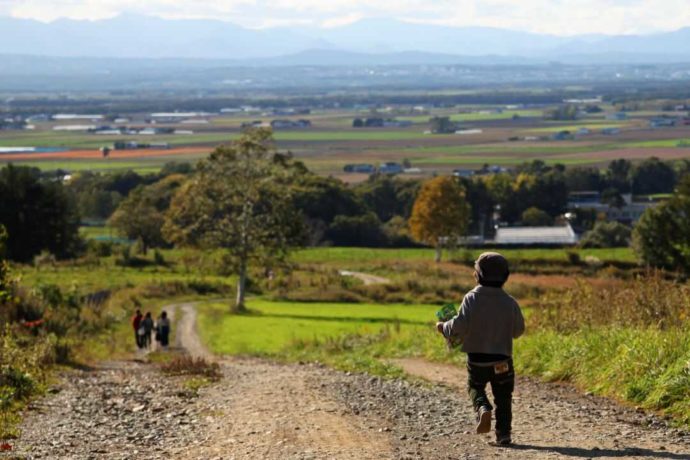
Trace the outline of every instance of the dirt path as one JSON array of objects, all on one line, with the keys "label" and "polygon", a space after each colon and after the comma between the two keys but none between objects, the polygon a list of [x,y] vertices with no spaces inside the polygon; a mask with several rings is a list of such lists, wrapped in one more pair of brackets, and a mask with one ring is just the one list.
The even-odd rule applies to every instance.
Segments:
[{"label": "dirt path", "polygon": [[170,307],[180,316],[179,321],[175,324],[177,331],[175,338],[175,342],[176,346],[183,349],[193,357],[201,357],[207,359],[214,359],[213,355],[204,347],[197,332],[197,323],[196,319],[197,315],[196,311],[195,304],[191,303],[177,305]]},{"label": "dirt path", "polygon": [[[690,458],[690,438],[685,433],[665,427],[661,421],[601,398],[581,395],[572,387],[564,385],[547,385],[530,379],[518,378],[514,395],[514,408],[513,429],[516,446],[501,453],[507,458],[536,458],[570,457],[593,458]],[[410,375],[445,386],[454,392],[462,394],[466,392],[467,373],[464,368],[445,364],[432,363],[422,359],[400,359],[392,361]]]},{"label": "dirt path", "polygon": [[390,283],[390,280],[387,278],[365,273],[357,272],[346,270],[342,270],[339,272],[341,276],[352,277],[360,280],[366,285],[385,284]]},{"label": "dirt path", "polygon": [[[663,422],[600,399],[577,394],[568,387],[544,384],[520,378],[515,397],[514,433],[517,444],[514,448],[498,448],[488,444],[490,437],[474,435],[474,421],[465,392],[465,370],[415,359],[398,360],[394,362],[418,381],[386,380],[364,374],[342,373],[318,364],[282,364],[256,359],[217,359],[224,377],[217,383],[191,392],[183,380],[161,376],[153,366],[134,362],[119,362],[67,375],[53,394],[36,403],[24,421],[24,431],[13,452],[25,458],[194,459],[472,459],[631,458],[690,459],[690,435],[667,427]],[[195,356],[210,357],[196,333],[196,314],[193,303],[167,307],[178,315],[176,342]]]}]

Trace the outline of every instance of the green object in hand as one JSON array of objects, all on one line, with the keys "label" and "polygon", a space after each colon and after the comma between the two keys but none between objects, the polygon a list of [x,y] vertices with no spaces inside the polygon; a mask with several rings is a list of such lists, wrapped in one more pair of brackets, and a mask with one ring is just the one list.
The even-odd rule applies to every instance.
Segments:
[{"label": "green object in hand", "polygon": [[441,309],[436,312],[436,316],[439,321],[445,322],[451,319],[456,316],[457,312],[456,308],[454,304],[445,304]]},{"label": "green object in hand", "polygon": [[[448,321],[455,317],[457,313],[456,308],[454,304],[445,304],[441,309],[436,312],[436,316],[439,321],[444,322]],[[446,341],[448,349],[451,350],[460,346],[460,342],[456,339],[447,337]]]}]

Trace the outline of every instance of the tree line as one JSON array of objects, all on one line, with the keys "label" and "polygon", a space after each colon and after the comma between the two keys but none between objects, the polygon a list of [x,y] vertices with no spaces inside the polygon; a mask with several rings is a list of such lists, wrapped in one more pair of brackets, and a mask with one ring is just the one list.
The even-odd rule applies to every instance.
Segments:
[{"label": "tree line", "polygon": [[[137,241],[141,250],[190,244],[225,248],[231,252],[240,244],[257,245],[257,251],[276,254],[289,245],[322,245],[396,247],[426,244],[438,247],[445,238],[475,234],[490,236],[496,221],[507,224],[546,225],[553,223],[566,211],[569,192],[598,191],[611,206],[623,206],[622,194],[676,193],[666,204],[646,214],[641,223],[641,229],[655,229],[636,232],[635,243],[644,262],[669,268],[683,267],[690,251],[675,248],[675,256],[660,256],[657,252],[644,250],[644,245],[665,246],[651,236],[662,239],[688,230],[685,222],[675,216],[683,206],[690,161],[665,162],[653,157],[636,164],[626,160],[614,160],[603,170],[592,167],[569,167],[536,161],[520,165],[510,172],[494,174],[488,172],[468,178],[443,177],[422,181],[376,175],[353,187],[333,178],[315,175],[288,153],[277,152],[269,130],[252,130],[233,143],[219,148],[194,168],[187,164],[168,164],[158,174],[140,175],[130,171],[112,174],[80,173],[66,184],[33,168],[8,166],[0,170],[0,223],[8,230],[7,257],[25,263],[44,250],[60,258],[76,257],[86,248],[78,233],[82,220],[105,220],[127,239]],[[600,216],[578,212],[574,222],[581,231],[598,230],[588,239],[592,245],[625,244],[630,236],[617,225],[600,223]],[[248,228],[264,229],[259,233],[248,233]],[[260,260],[258,252],[251,256]]]}]

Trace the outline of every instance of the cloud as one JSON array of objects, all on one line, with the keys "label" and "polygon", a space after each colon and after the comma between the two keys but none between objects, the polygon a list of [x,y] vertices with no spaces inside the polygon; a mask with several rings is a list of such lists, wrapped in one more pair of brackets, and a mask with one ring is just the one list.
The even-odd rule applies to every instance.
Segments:
[{"label": "cloud", "polygon": [[455,26],[488,26],[562,35],[601,33],[607,34],[644,33],[676,29],[690,25],[690,11],[685,0],[378,0],[208,0],[202,2],[185,0],[0,0],[0,14],[48,21],[64,17],[79,19],[98,19],[111,17],[124,12],[159,16],[169,18],[208,18],[223,19],[251,27],[269,27],[277,25],[317,25],[333,27],[366,17],[388,17]]}]

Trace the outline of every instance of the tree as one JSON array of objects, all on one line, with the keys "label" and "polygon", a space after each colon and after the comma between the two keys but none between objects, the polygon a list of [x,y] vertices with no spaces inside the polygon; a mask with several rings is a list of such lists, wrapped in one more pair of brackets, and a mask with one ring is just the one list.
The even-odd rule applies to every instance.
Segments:
[{"label": "tree", "polygon": [[141,241],[142,251],[145,255],[150,247],[163,247],[166,243],[161,230],[165,220],[165,213],[169,208],[172,197],[185,180],[185,176],[179,175],[170,175],[158,182],[149,186],[140,186],[134,189],[120,205],[110,219],[109,224],[115,228],[124,236],[131,240]]},{"label": "tree", "polygon": [[629,246],[632,232],[629,226],[617,222],[597,222],[593,229],[587,232],[580,241],[580,246],[584,248],[600,248],[623,247]]},{"label": "tree", "polygon": [[457,129],[457,124],[451,121],[450,117],[446,116],[440,117],[436,116],[430,119],[430,131],[435,134],[446,134],[455,132]]},{"label": "tree", "polygon": [[374,212],[382,222],[386,222],[397,215],[409,217],[419,186],[418,181],[408,180],[403,180],[389,176],[374,175],[367,180],[356,187],[355,191],[370,210]]},{"label": "tree", "polygon": [[235,313],[245,311],[245,293],[249,265],[254,262],[269,264],[284,258],[290,246],[297,238],[301,220],[293,205],[291,187],[298,170],[289,155],[277,153],[273,145],[272,132],[267,129],[247,130],[239,139],[228,145],[220,146],[206,159],[199,162],[196,173],[176,193],[171,203],[163,229],[164,236],[174,244],[214,248],[222,248],[238,275],[236,300],[232,308]]},{"label": "tree", "polygon": [[454,177],[440,176],[424,182],[414,204],[409,224],[411,233],[416,240],[432,245],[436,248],[435,262],[440,262],[444,245],[465,235],[468,227],[471,210],[466,200],[466,191]]},{"label": "tree", "polygon": [[578,110],[577,106],[573,104],[565,104],[555,108],[551,109],[544,112],[544,118],[550,120],[574,120],[577,118]]},{"label": "tree", "polygon": [[568,192],[589,191],[598,191],[602,190],[603,182],[603,178],[598,168],[590,167],[569,167],[564,174],[564,178]]},{"label": "tree", "polygon": [[690,176],[686,176],[681,182],[671,198],[658,206],[647,209],[633,230],[633,247],[640,261],[647,265],[673,270],[680,270],[690,274]]},{"label": "tree", "polygon": [[630,177],[632,169],[632,163],[626,159],[618,159],[610,162],[606,172],[606,176],[609,183],[609,186],[618,190],[622,193],[627,193],[630,189]]},{"label": "tree", "polygon": [[655,157],[652,157],[645,160],[634,168],[632,174],[633,190],[635,194],[644,194],[669,193],[673,191],[676,181],[675,172],[672,166],[667,163],[662,161]]},{"label": "tree", "polygon": [[333,222],[327,231],[326,236],[333,244],[341,246],[356,246],[375,247],[384,245],[387,241],[381,222],[374,213],[370,212],[363,215],[353,216],[346,216],[342,215],[336,216]]},{"label": "tree", "polygon": [[553,218],[549,214],[542,210],[538,208],[534,207],[530,207],[522,213],[522,217],[521,218],[523,225],[530,226],[549,226],[553,224]]},{"label": "tree", "polygon": [[73,197],[59,181],[41,179],[40,170],[10,165],[0,170],[0,224],[4,225],[9,235],[6,250],[8,259],[25,262],[30,260],[36,255],[45,250],[60,258],[72,257],[80,250],[81,242],[79,235],[80,218]]}]

